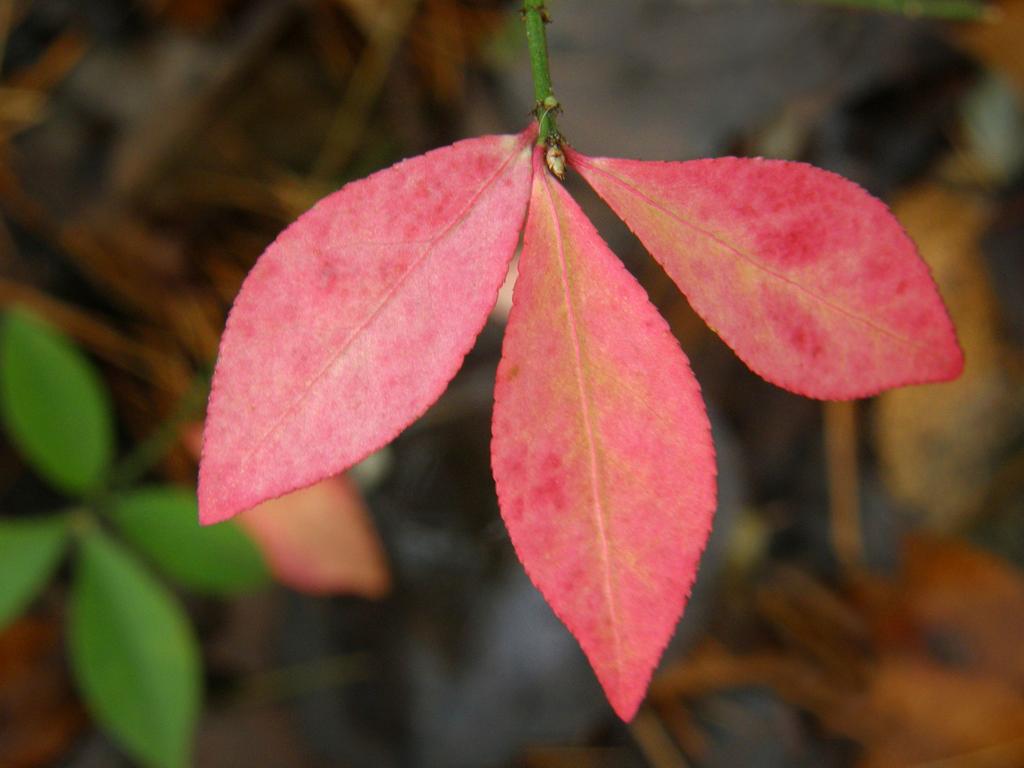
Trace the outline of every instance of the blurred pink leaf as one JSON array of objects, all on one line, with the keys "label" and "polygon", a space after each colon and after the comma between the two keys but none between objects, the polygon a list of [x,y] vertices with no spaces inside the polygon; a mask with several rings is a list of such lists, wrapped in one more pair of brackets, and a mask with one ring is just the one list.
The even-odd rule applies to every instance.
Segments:
[{"label": "blurred pink leaf", "polygon": [[390,589],[391,579],[386,557],[363,500],[352,482],[342,474],[259,505],[239,515],[238,522],[259,546],[276,578],[283,584],[303,592],[329,594],[353,594],[372,599],[383,597]]},{"label": "blurred pink leaf", "polygon": [[[387,558],[365,503],[353,482],[342,474],[259,505],[237,516],[236,521],[252,539],[263,554],[272,573],[279,582],[298,591],[316,594],[352,594],[371,599],[383,597],[390,590],[391,576]],[[184,439],[190,450],[198,456],[202,438],[202,425],[193,425],[185,429]]]}]

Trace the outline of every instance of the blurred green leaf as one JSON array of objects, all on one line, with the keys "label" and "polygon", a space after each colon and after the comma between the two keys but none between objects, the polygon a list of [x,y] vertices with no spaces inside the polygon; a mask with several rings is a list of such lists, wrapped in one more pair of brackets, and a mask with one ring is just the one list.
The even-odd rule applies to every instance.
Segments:
[{"label": "blurred green leaf", "polygon": [[66,337],[27,311],[13,309],[0,320],[0,413],[13,442],[41,476],[63,491],[76,495],[84,495],[98,487],[110,465],[114,448],[112,413],[107,392],[96,371],[85,357]]},{"label": "blurred green leaf", "polygon": [[36,520],[0,521],[0,630],[4,629],[9,622],[18,616],[45,584],[55,568],[63,551],[67,533],[67,518],[59,515]]},{"label": "blurred green leaf", "polygon": [[261,553],[253,542],[235,522],[227,522],[207,527],[199,526],[196,497],[193,491],[175,487],[153,487],[128,492],[115,498],[111,517],[125,537],[148,556],[169,578],[198,591],[226,594],[247,590],[268,583],[269,573]]},{"label": "blurred green leaf", "polygon": [[134,557],[96,528],[83,535],[73,586],[70,609],[69,640],[72,669],[85,702],[97,721],[117,739],[124,749],[144,765],[171,768],[188,765],[201,696],[201,673],[199,649],[188,620],[178,602]]},{"label": "blurred green leaf", "polygon": [[994,12],[987,0],[801,0],[801,1],[823,5],[845,7],[853,10],[872,11],[897,14],[913,18],[932,18],[956,21],[971,21],[992,20]]}]

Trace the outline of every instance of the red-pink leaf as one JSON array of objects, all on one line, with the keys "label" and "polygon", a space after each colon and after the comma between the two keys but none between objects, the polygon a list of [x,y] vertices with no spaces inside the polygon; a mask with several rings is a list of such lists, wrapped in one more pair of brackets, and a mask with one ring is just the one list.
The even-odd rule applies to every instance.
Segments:
[{"label": "red-pink leaf", "polygon": [[823,399],[846,399],[870,395],[891,387],[956,378],[964,362],[950,319],[927,269],[908,236],[883,203],[841,177],[806,164],[775,160],[726,158],[664,163],[588,157],[569,151],[570,161],[643,242],[688,298],[694,308],[751,369],[769,381],[797,393]]},{"label": "red-pink leaf", "polygon": [[204,523],[215,523],[264,501],[338,473],[386,443],[425,411],[444,390],[484,325],[517,244],[530,187],[532,130],[516,136],[491,136],[463,141],[409,160],[349,185],[329,196],[287,228],[259,259],[234,303],[221,344],[208,411],[199,481],[200,517]]},{"label": "red-pink leaf", "polygon": [[523,251],[496,386],[491,458],[503,517],[523,566],[558,615],[580,642],[618,715],[627,720],[635,713],[657,662],[683,610],[711,524],[715,495],[715,467],[709,425],[697,384],[682,351],[643,290],[610,251],[577,205],[542,166],[542,152],[538,149]]}]

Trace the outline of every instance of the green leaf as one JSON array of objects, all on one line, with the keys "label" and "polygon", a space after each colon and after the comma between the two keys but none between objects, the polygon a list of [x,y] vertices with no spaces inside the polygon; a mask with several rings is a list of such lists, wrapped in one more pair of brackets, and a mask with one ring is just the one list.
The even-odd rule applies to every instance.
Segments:
[{"label": "green leaf", "polygon": [[109,467],[114,449],[113,423],[108,394],[96,371],[85,357],[67,338],[35,316],[23,310],[12,310],[0,322],[0,413],[13,442],[41,476],[63,491],[80,496],[97,489]]},{"label": "green leaf", "polygon": [[64,549],[67,532],[67,519],[61,515],[34,520],[0,521],[0,631],[19,615],[46,583],[56,566]]},{"label": "green leaf", "polygon": [[204,592],[228,594],[251,589],[267,583],[269,572],[261,554],[253,542],[236,523],[229,522],[207,527],[199,526],[196,497],[193,491],[175,487],[153,487],[129,492],[118,496],[111,512],[112,518],[125,537],[150,558],[165,575],[187,587]]},{"label": "green leaf", "polygon": [[158,768],[176,768],[188,764],[201,698],[201,670],[198,646],[188,619],[177,601],[134,557],[96,528],[83,535],[70,604],[69,640],[72,669],[82,696],[96,720],[140,763]]}]

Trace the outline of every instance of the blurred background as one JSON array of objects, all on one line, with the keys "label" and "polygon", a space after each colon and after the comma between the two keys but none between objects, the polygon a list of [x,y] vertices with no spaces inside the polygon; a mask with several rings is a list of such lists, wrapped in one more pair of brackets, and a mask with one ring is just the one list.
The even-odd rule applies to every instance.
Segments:
[{"label": "blurred background", "polygon": [[569,186],[668,319],[690,358],[712,413],[719,455],[720,508],[694,596],[634,723],[615,719],[581,653],[522,573],[500,519],[489,468],[490,405],[507,304],[501,302],[461,372],[437,405],[390,446],[345,476],[255,510],[227,534],[196,534],[192,491],[206,391],[225,314],[248,268],[284,225],[329,191],[390,163],[470,135],[521,130],[534,101],[517,2],[497,0],[0,0],[0,404],[6,430],[0,446],[0,766],[523,766],[527,768],[730,766],[903,766],[1012,768],[1024,765],[1024,50],[1024,1],[549,0],[552,71],[567,140],[588,154],[667,160],[736,153],[806,160],[848,176],[891,204],[931,267],[968,355],[958,382],[902,390],[853,404],[823,404],[784,393],[757,378],[706,328],[630,233],[573,177]]}]

